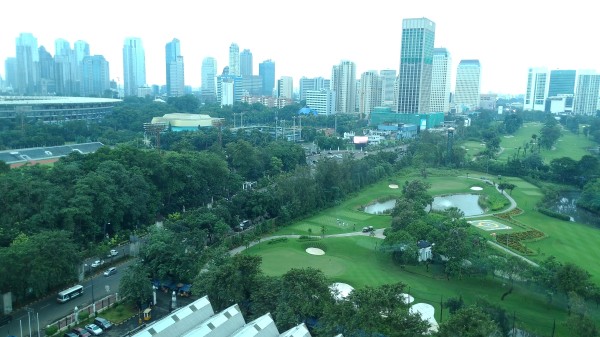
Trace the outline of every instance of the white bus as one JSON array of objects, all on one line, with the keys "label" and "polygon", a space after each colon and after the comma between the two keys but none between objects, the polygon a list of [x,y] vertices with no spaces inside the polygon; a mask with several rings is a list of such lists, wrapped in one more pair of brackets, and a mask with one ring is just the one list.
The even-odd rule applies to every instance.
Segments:
[{"label": "white bus", "polygon": [[84,287],[81,285],[77,285],[62,291],[58,293],[57,300],[60,304],[66,302],[71,299],[80,295],[84,293]]}]

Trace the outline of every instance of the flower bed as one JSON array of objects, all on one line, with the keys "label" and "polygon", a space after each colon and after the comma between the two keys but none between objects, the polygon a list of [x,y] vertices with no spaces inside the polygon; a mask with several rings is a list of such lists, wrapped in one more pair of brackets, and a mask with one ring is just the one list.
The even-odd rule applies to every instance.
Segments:
[{"label": "flower bed", "polygon": [[525,246],[521,241],[526,241],[539,239],[544,237],[546,235],[544,233],[538,230],[533,229],[522,232],[520,232],[505,234],[499,234],[496,236],[497,242],[523,254],[527,254],[530,255],[535,253]]}]

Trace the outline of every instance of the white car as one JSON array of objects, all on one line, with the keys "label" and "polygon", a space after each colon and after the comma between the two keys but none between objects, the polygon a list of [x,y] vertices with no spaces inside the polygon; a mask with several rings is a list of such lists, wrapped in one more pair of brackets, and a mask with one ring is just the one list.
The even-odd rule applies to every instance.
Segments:
[{"label": "white car", "polygon": [[112,257],[117,256],[119,252],[117,250],[113,249],[111,249],[107,256],[108,257]]},{"label": "white car", "polygon": [[92,323],[92,324],[85,325],[85,329],[91,333],[92,335],[97,336],[103,333],[103,331],[100,327],[95,324]]},{"label": "white car", "polygon": [[115,267],[111,267],[107,269],[103,274],[105,276],[110,276],[114,274],[116,274],[117,270],[117,268]]},{"label": "white car", "polygon": [[98,260],[94,261],[91,265],[91,267],[95,268],[100,266],[104,264],[104,260]]}]

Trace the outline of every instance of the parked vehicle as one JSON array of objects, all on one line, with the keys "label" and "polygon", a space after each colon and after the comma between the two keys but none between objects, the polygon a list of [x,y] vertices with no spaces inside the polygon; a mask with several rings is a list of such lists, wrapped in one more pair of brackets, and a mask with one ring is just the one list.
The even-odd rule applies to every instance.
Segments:
[{"label": "parked vehicle", "polygon": [[91,336],[90,332],[89,332],[83,328],[77,327],[75,328],[73,328],[72,332],[76,334],[77,336],[82,337],[89,337]]},{"label": "parked vehicle", "polygon": [[104,260],[98,260],[94,261],[91,265],[92,268],[95,268],[100,266],[104,264]]},{"label": "parked vehicle", "polygon": [[92,323],[92,324],[85,325],[85,329],[92,334],[92,335],[97,336],[103,333],[103,331],[100,327],[95,324]]},{"label": "parked vehicle", "polygon": [[104,330],[107,330],[111,328],[113,324],[108,320],[104,318],[100,317],[96,317],[94,321],[94,325],[95,324]]},{"label": "parked vehicle", "polygon": [[109,258],[117,256],[119,252],[115,249],[111,249],[107,255],[108,258],[109,256]]}]

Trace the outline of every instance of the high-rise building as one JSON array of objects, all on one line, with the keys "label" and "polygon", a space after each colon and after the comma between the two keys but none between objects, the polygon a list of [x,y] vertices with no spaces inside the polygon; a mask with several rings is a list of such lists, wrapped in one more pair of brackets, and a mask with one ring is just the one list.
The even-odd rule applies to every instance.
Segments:
[{"label": "high-rise building", "polygon": [[579,72],[577,78],[576,91],[574,99],[574,104],[573,113],[581,115],[595,115],[598,109],[598,103],[600,87],[600,75],[594,71],[586,70]]},{"label": "high-rise building", "polygon": [[395,97],[395,93],[394,89],[397,77],[397,71],[392,69],[384,69],[379,72],[379,76],[381,80],[381,98],[382,102],[381,105],[386,106],[392,106],[396,100]]},{"label": "high-rise building", "polygon": [[90,48],[88,43],[84,41],[80,40],[79,40],[74,43],[74,50],[76,58],[79,66],[83,60],[84,57],[90,56]]},{"label": "high-rise building", "polygon": [[240,75],[244,77],[249,76],[253,76],[253,57],[251,51],[248,49],[244,49],[240,54]]},{"label": "high-rise building", "polygon": [[262,78],[257,75],[247,76],[242,76],[242,87],[243,95],[252,96],[261,96],[263,91],[262,90]]},{"label": "high-rise building", "polygon": [[524,111],[545,111],[545,103],[548,96],[549,86],[549,76],[547,68],[529,68],[528,70],[527,85],[524,102]]},{"label": "high-rise building", "polygon": [[201,79],[201,95],[204,101],[205,100],[211,101],[216,98],[216,88],[217,66],[216,59],[212,57],[207,57],[202,60]]},{"label": "high-rise building", "polygon": [[441,112],[448,113],[450,109],[449,102],[450,104],[451,78],[451,58],[450,54],[446,48],[434,48],[433,56],[431,89],[430,106],[430,112]]},{"label": "high-rise building", "polygon": [[81,75],[82,79],[81,84],[81,93],[85,96],[92,96],[103,97],[105,91],[110,89],[109,64],[102,55],[95,55],[93,56],[86,56],[82,59],[81,66]]},{"label": "high-rise building", "polygon": [[123,78],[125,87],[124,94],[126,96],[138,96],[138,87],[146,86],[145,54],[141,38],[126,38],[123,47],[123,68],[124,74]]},{"label": "high-rise building", "polygon": [[16,91],[17,81],[17,61],[16,57],[10,57],[5,60],[5,88],[10,89],[13,91]]},{"label": "high-rise building", "polygon": [[271,59],[263,61],[259,65],[259,75],[262,79],[262,94],[268,96],[273,96],[273,90],[275,86],[275,64]]},{"label": "high-rise building", "polygon": [[71,51],[71,47],[69,42],[67,40],[60,38],[59,38],[55,40],[55,56],[69,56]]},{"label": "high-rise building", "polygon": [[477,109],[480,105],[480,90],[481,68],[479,60],[461,60],[458,66],[457,70],[455,90],[454,103],[458,112],[463,112]]},{"label": "high-rise building", "polygon": [[39,93],[42,95],[52,95],[56,93],[55,80],[55,64],[53,56],[46,50],[44,46],[40,46],[38,50],[39,54],[39,62],[40,78]]},{"label": "high-rise building", "polygon": [[299,101],[306,100],[306,94],[308,90],[319,91],[322,89],[330,90],[330,80],[322,77],[310,78],[302,77],[299,82]]},{"label": "high-rise building", "polygon": [[288,76],[282,76],[277,82],[277,97],[282,98],[286,98],[293,99],[293,78]]},{"label": "high-rise building", "polygon": [[167,95],[173,97],[183,96],[185,93],[184,66],[183,57],[180,51],[180,41],[175,38],[165,46],[166,63],[166,75]]},{"label": "high-rise building", "polygon": [[305,96],[306,94],[306,106],[320,114],[328,115],[336,113],[336,97],[335,99],[336,94],[334,91],[327,89],[321,89],[319,90],[307,90]]},{"label": "high-rise building", "polygon": [[[55,86],[57,95],[69,96],[76,93],[79,94],[81,90],[80,85],[80,64],[78,61],[76,50],[72,49],[69,42],[61,38],[55,40],[55,56],[54,60],[55,64]],[[85,49],[80,42],[79,47],[85,53]]]},{"label": "high-rise building", "polygon": [[16,51],[17,71],[15,92],[22,95],[33,95],[37,94],[39,77],[39,73],[38,69],[39,63],[39,53],[37,40],[31,33],[21,33],[16,40]]},{"label": "high-rise building", "polygon": [[382,82],[377,71],[372,70],[365,72],[361,75],[360,83],[359,98],[359,112],[363,118],[368,118],[374,108],[381,105],[382,101],[381,99],[382,91]]},{"label": "high-rise building", "polygon": [[229,51],[229,73],[232,75],[236,76],[240,76],[240,56],[239,47],[236,43],[232,43],[230,46]]},{"label": "high-rise building", "polygon": [[230,105],[234,102],[240,102],[242,98],[243,94],[242,87],[242,76],[237,76],[231,73],[227,65],[223,70],[222,74],[217,77],[217,87],[216,85],[217,93],[217,101],[224,105]]},{"label": "high-rise building", "polygon": [[550,70],[550,79],[548,93],[548,97],[552,97],[557,96],[563,94],[569,95],[573,95],[575,92],[576,74],[576,70]]},{"label": "high-rise building", "polygon": [[338,65],[333,66],[331,80],[331,90],[335,91],[336,105],[337,112],[346,113],[355,113],[356,97],[356,68],[354,63],[350,61],[340,61],[342,62]]},{"label": "high-rise building", "polygon": [[398,113],[429,113],[433,56],[435,33],[435,23],[429,19],[423,18],[412,18],[408,19],[404,19],[402,25],[402,37],[400,59],[400,67],[398,83]]}]

